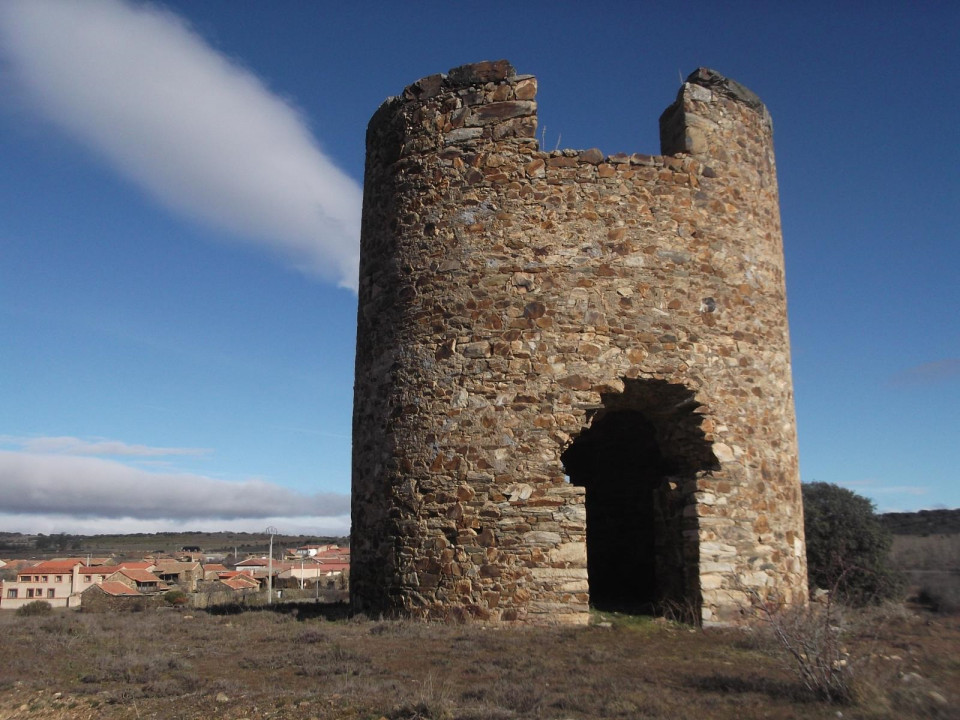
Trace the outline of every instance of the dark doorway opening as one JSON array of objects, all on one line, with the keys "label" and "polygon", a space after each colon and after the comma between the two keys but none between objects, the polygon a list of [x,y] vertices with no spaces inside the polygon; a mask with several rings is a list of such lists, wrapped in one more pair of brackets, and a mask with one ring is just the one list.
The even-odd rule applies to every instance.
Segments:
[{"label": "dark doorway opening", "polygon": [[697,527],[695,513],[683,513],[693,499],[698,474],[717,468],[717,462],[700,426],[699,405],[688,388],[658,380],[627,380],[623,392],[601,396],[604,404],[593,412],[590,423],[560,457],[571,482],[586,489],[587,557],[591,602],[597,609],[638,613],[658,613],[668,609],[676,612],[698,614],[699,600]]}]

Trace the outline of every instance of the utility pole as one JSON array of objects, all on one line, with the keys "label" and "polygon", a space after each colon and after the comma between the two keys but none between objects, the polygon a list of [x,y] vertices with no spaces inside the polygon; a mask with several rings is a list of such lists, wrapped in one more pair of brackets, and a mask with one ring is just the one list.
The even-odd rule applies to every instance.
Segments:
[{"label": "utility pole", "polygon": [[267,603],[272,605],[272,580],[273,558],[272,556],[273,540],[274,535],[278,533],[277,527],[270,526],[264,531],[270,535],[269,547],[268,570],[268,577],[267,582],[268,594]]}]

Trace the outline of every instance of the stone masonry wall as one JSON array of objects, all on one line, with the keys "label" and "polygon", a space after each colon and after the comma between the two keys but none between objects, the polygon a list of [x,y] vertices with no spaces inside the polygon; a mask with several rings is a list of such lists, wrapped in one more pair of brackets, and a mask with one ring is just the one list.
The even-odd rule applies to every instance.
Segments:
[{"label": "stone masonry wall", "polygon": [[591,591],[617,593],[616,572],[652,603],[683,605],[705,623],[735,621],[750,589],[789,602],[806,601],[806,575],[778,201],[770,118],[759,99],[743,87],[704,68],[691,75],[661,119],[662,155],[605,155],[598,150],[542,152],[536,141],[536,79],[500,61],[469,65],[422,79],[382,105],[368,126],[361,255],[354,420],[351,599],[355,610],[372,614],[550,623],[586,623]]}]

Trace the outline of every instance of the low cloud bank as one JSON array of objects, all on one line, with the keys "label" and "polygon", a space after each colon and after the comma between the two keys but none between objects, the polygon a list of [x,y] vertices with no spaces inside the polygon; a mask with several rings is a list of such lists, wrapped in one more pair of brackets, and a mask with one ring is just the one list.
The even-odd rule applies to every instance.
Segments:
[{"label": "low cloud bank", "polygon": [[200,448],[183,448],[153,447],[126,443],[121,441],[99,438],[90,440],[67,436],[49,436],[31,437],[2,435],[0,439],[0,445],[13,445],[26,452],[47,454],[54,453],[58,454],[112,456],[149,457],[184,456],[198,456],[210,454],[211,450]]},{"label": "low cloud bank", "polygon": [[157,6],[120,0],[6,0],[0,4],[0,54],[15,85],[31,107],[90,148],[155,199],[176,212],[272,250],[304,272],[355,290],[357,282],[362,189],[323,153],[298,110],[272,92],[256,76],[212,48],[178,16]]},{"label": "low cloud bank", "polygon": [[350,533],[350,519],[348,515],[328,517],[307,517],[239,518],[231,520],[206,519],[202,518],[182,521],[172,520],[144,520],[133,518],[75,518],[58,515],[24,515],[0,513],[0,526],[7,532],[19,532],[25,534],[44,534],[49,535],[63,533],[78,535],[126,534],[170,532],[243,532],[258,533],[273,525],[284,535],[345,536]]},{"label": "low cloud bank", "polygon": [[3,499],[3,513],[11,515],[60,516],[81,519],[185,522],[203,520],[224,526],[226,521],[262,524],[270,518],[332,518],[349,516],[349,495],[336,493],[305,494],[257,478],[235,483],[193,474],[150,472],[103,458],[40,454],[0,450],[0,495]]}]

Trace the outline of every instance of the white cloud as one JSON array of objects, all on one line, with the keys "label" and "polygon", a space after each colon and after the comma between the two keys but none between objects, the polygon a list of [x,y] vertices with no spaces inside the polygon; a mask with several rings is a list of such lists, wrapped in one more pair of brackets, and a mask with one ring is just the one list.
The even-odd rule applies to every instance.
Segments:
[{"label": "white cloud", "polygon": [[182,520],[123,518],[77,518],[52,514],[16,514],[0,513],[0,526],[7,532],[18,532],[26,534],[50,534],[65,533],[86,535],[173,532],[261,532],[267,527],[274,526],[284,535],[347,536],[350,531],[350,515],[332,516],[290,516],[259,518],[239,518],[227,520],[205,518]]},{"label": "white cloud", "polygon": [[925,495],[929,493],[929,487],[918,485],[898,485],[896,486],[886,485],[880,481],[873,479],[865,479],[863,480],[841,482],[840,485],[856,492],[864,492],[871,495],[886,494],[898,494],[919,496],[920,495]]},{"label": "white cloud", "polygon": [[900,486],[871,487],[870,492],[874,494],[898,494],[914,496],[920,496],[929,494],[929,488],[922,486],[904,485]]},{"label": "white cloud", "polygon": [[274,250],[303,271],[356,290],[361,198],[361,188],[323,153],[298,111],[270,91],[257,77],[214,50],[179,17],[156,6],[119,0],[6,0],[0,4],[0,46],[16,83],[34,108],[101,155],[120,172],[172,210]]},{"label": "white cloud", "polygon": [[349,495],[337,493],[322,493],[309,495],[258,479],[230,482],[193,474],[151,472],[101,458],[35,454],[0,450],[0,495],[3,499],[3,512],[9,515],[47,516],[67,516],[75,519],[152,521],[190,522],[203,520],[223,526],[225,521],[263,522],[271,518],[342,518],[349,514]]},{"label": "white cloud", "polygon": [[112,456],[153,457],[180,456],[196,456],[209,454],[211,450],[200,448],[170,448],[133,445],[120,441],[101,438],[86,440],[69,436],[53,436],[25,437],[2,435],[0,439],[0,445],[13,445],[29,453]]},{"label": "white cloud", "polygon": [[911,367],[893,376],[890,380],[891,385],[902,387],[907,386],[926,386],[937,385],[956,380],[960,377],[960,358],[947,358]]}]

